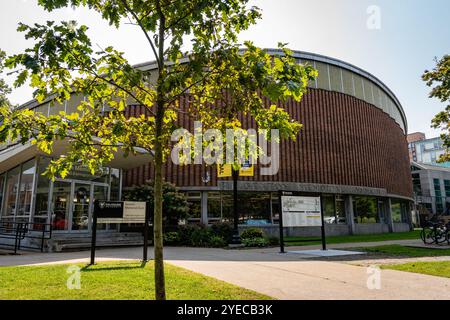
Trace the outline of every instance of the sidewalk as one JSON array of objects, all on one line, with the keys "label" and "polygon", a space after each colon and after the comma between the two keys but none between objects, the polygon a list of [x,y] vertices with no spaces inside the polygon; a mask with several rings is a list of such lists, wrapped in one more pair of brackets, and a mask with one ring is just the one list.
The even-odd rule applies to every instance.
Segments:
[{"label": "sidewalk", "polygon": [[[260,292],[278,299],[319,299],[323,300],[346,299],[358,300],[365,299],[450,299],[450,279],[410,273],[388,270],[381,270],[381,290],[371,290],[367,288],[368,272],[367,268],[344,263],[324,261],[316,261],[294,254],[280,255],[277,248],[249,250],[233,250],[190,248],[167,248],[165,250],[165,259],[169,263],[225,281],[242,287]],[[89,251],[83,252],[43,254],[30,253],[20,256],[0,256],[0,265],[18,265],[78,262],[88,262]],[[140,259],[142,255],[142,248],[121,248],[117,249],[98,250],[97,260]],[[341,248],[369,246],[369,242],[348,244],[330,245],[330,248]],[[289,247],[288,250],[306,250],[319,248],[319,246],[310,246],[306,247]],[[149,248],[149,258],[152,258],[152,248]],[[381,245],[386,244],[379,242],[375,245]]]}]

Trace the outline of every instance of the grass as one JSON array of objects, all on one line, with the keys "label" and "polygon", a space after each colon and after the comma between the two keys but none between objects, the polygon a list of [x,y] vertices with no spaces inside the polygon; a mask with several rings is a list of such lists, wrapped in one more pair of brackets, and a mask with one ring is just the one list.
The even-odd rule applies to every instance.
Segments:
[{"label": "grass", "polygon": [[364,251],[368,253],[379,254],[391,256],[396,257],[431,257],[446,256],[450,256],[450,249],[445,249],[423,248],[417,248],[399,245],[386,245],[382,246],[358,248],[354,250],[360,251]]},{"label": "grass", "polygon": [[386,269],[409,272],[437,276],[443,277],[450,278],[450,261],[441,261],[437,262],[417,262],[395,265],[389,265],[381,266],[381,268]]},{"label": "grass", "polygon": [[[400,233],[377,234],[375,235],[364,235],[342,236],[328,237],[326,238],[327,244],[349,243],[366,242],[376,242],[394,240],[403,240],[420,239],[420,230],[413,230],[415,231]],[[285,237],[285,246],[303,246],[320,244],[321,243],[320,239],[316,238],[294,237]]]},{"label": "grass", "polygon": [[[0,300],[107,300],[143,300],[154,299],[154,270],[152,261],[144,265],[136,261],[106,262],[88,267],[82,264],[77,264],[81,269],[81,290],[71,290],[67,288],[67,281],[71,274],[67,272],[70,265],[58,265],[7,267],[0,267]],[[166,284],[167,298],[174,300],[260,300],[273,299],[267,296],[174,266],[166,264]]]}]

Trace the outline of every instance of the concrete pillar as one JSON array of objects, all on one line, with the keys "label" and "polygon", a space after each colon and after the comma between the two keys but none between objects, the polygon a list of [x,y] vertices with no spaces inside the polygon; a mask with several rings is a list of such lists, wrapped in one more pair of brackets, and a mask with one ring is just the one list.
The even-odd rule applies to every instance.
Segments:
[{"label": "concrete pillar", "polygon": [[351,195],[347,195],[349,196],[346,196],[344,201],[346,217],[347,223],[349,227],[350,234],[355,234],[354,212],[353,203],[353,198]]},{"label": "concrete pillar", "polygon": [[208,192],[204,192],[206,191],[202,192],[201,193],[201,220],[200,220],[202,224],[207,225],[208,223]]},{"label": "concrete pillar", "polygon": [[394,232],[394,226],[392,218],[392,203],[390,198],[386,198],[384,201],[385,205],[385,215],[386,219],[385,223],[388,224],[389,230],[390,233]]}]

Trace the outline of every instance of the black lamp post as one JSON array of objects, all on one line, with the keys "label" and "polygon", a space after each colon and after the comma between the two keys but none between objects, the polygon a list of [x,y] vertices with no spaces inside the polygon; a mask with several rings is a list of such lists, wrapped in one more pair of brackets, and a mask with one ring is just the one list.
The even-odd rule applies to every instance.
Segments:
[{"label": "black lamp post", "polygon": [[240,245],[241,243],[238,226],[239,221],[238,206],[237,208],[238,202],[238,198],[237,187],[239,175],[239,170],[235,170],[233,167],[232,171],[233,185],[233,203],[234,223],[233,236],[231,242],[232,245]]}]

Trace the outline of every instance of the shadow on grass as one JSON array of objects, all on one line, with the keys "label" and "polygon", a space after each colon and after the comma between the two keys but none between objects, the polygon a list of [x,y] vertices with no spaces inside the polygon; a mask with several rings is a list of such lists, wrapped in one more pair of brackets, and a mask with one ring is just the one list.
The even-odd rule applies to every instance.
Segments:
[{"label": "shadow on grass", "polygon": [[139,269],[143,269],[146,267],[147,263],[146,261],[141,261],[140,265],[132,264],[133,263],[128,263],[113,265],[106,265],[102,266],[102,264],[96,264],[94,265],[88,264],[82,268],[81,267],[81,272],[87,272],[104,271],[125,270]]}]

